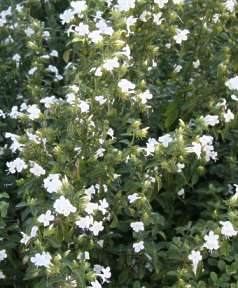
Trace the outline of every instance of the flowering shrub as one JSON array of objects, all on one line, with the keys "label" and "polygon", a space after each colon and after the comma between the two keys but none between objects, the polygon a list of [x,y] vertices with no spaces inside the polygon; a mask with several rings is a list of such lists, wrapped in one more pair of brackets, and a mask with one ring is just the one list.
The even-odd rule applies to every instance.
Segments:
[{"label": "flowering shrub", "polygon": [[78,287],[82,288],[121,287],[145,288],[150,287],[238,287],[237,269],[238,189],[237,139],[238,80],[237,71],[237,4],[235,0],[118,0],[64,1],[29,0],[15,3],[5,0],[0,3],[1,63],[1,108],[0,113],[1,149],[0,238],[0,275],[1,287]]}]

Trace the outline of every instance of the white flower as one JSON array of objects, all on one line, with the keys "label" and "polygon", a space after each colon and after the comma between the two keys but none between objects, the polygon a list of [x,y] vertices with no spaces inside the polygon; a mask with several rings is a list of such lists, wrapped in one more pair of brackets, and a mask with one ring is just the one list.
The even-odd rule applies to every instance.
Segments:
[{"label": "white flower", "polygon": [[231,94],[231,99],[235,101],[238,101],[238,97],[237,96],[233,94],[232,96]]},{"label": "white flower", "polygon": [[232,13],[233,12],[235,11],[235,7],[237,4],[238,3],[234,0],[227,0],[224,4],[227,10]]},{"label": "white flower", "polygon": [[177,195],[182,197],[183,195],[184,197],[185,191],[183,187],[182,189],[180,189],[177,193]]},{"label": "white flower", "polygon": [[50,268],[48,267],[52,264],[51,261],[52,257],[49,252],[42,252],[42,254],[38,253],[34,255],[36,256],[31,257],[31,261],[35,266],[39,267],[43,267]]},{"label": "white flower", "polygon": [[46,172],[40,165],[35,162],[31,161],[30,160],[30,165],[32,166],[29,171],[34,175],[38,177],[45,174]]},{"label": "white flower", "polygon": [[76,211],[76,207],[73,206],[68,199],[67,199],[63,196],[62,196],[56,200],[53,205],[53,206],[57,213],[61,214],[65,216],[69,216],[70,213],[75,213]]},{"label": "white flower", "polygon": [[55,96],[49,96],[51,97],[46,97],[40,100],[40,103],[43,103],[46,108],[50,108],[51,106],[52,105],[58,103],[58,98],[57,100]]},{"label": "white flower", "polygon": [[94,221],[93,225],[88,229],[93,233],[94,236],[98,236],[99,232],[103,231],[104,230],[104,226],[102,225],[102,221]]},{"label": "white flower", "polygon": [[19,143],[20,137],[18,135],[6,132],[5,134],[5,138],[10,138],[13,143],[11,144],[10,148],[13,153],[17,151],[17,150],[22,151],[24,146],[26,145]]},{"label": "white flower", "polygon": [[159,8],[163,8],[165,5],[166,4],[168,3],[168,0],[154,0],[155,3],[158,4]]},{"label": "white flower", "polygon": [[174,65],[174,71],[175,73],[179,73],[182,69],[182,66],[180,65]]},{"label": "white flower", "polygon": [[28,28],[24,30],[25,34],[29,37],[31,37],[35,32],[32,28],[28,27]]},{"label": "white flower", "polygon": [[96,30],[91,32],[90,32],[88,36],[92,42],[96,44],[102,41],[103,39],[102,34],[101,36],[101,32],[100,30]]},{"label": "white flower", "polygon": [[192,145],[191,146],[186,148],[186,151],[189,153],[194,153],[196,154],[198,159],[200,159],[202,150],[202,147],[200,143],[192,142]]},{"label": "white flower", "polygon": [[107,268],[103,268],[100,275],[99,275],[102,279],[103,283],[106,282],[110,282],[107,280],[111,278],[111,274],[110,267],[105,267]]},{"label": "white flower", "polygon": [[48,211],[44,214],[42,214],[37,218],[38,222],[42,223],[44,226],[45,227],[49,226],[50,222],[54,220],[54,216],[51,214],[51,210],[46,210]]},{"label": "white flower", "polygon": [[35,237],[36,237],[38,231],[38,227],[37,226],[33,226],[31,230],[30,235],[28,235],[23,232],[21,232],[22,238],[20,241],[20,243],[25,244],[23,245],[27,245],[30,240]]},{"label": "white flower", "polygon": [[211,231],[210,230],[209,234],[204,236],[204,240],[206,241],[203,246],[204,247],[211,251],[213,250],[217,250],[219,247],[219,241],[218,243],[219,236],[213,233],[215,232]]},{"label": "white flower", "polygon": [[176,4],[183,4],[184,2],[184,0],[173,0],[173,3]]},{"label": "white flower", "polygon": [[144,231],[144,223],[142,222],[132,222],[130,225],[130,226],[133,230],[133,231],[137,233],[141,231]]},{"label": "white flower", "polygon": [[18,111],[18,107],[17,106],[13,106],[10,113],[9,112],[9,116],[13,119],[16,119],[24,114],[22,114],[22,113]]},{"label": "white flower", "polygon": [[58,57],[59,55],[57,50],[52,50],[49,55],[53,57]]},{"label": "white flower", "polygon": [[130,28],[132,27],[130,26],[133,26],[136,22],[137,20],[138,19],[132,16],[129,16],[126,20],[127,30],[128,34],[132,34],[135,32],[132,32]]},{"label": "white flower", "polygon": [[25,160],[23,160],[18,157],[14,160],[10,162],[7,162],[6,164],[10,173],[13,174],[17,172],[23,172],[21,171],[27,168],[27,167],[26,163],[23,161]]},{"label": "white flower", "polygon": [[227,238],[232,237],[237,235],[237,231],[235,230],[234,229],[234,228],[231,222],[229,221],[220,221],[219,223],[222,225],[221,232],[223,235],[227,237]]},{"label": "white flower", "polygon": [[193,66],[195,69],[199,68],[200,64],[200,60],[199,59],[195,61],[193,61]]},{"label": "white flower", "polygon": [[7,258],[7,254],[5,249],[1,249],[3,250],[0,250],[0,262]]},{"label": "white flower", "polygon": [[76,225],[81,229],[89,229],[91,225],[92,227],[93,223],[93,217],[91,216],[85,216],[87,217],[82,217],[78,220],[76,221]]},{"label": "white flower", "polygon": [[191,250],[193,251],[189,254],[188,259],[192,261],[193,271],[195,275],[196,273],[199,262],[202,260],[202,256],[200,252],[200,251]]},{"label": "white flower", "polygon": [[126,79],[121,79],[118,84],[118,86],[121,90],[124,93],[129,94],[127,93],[132,93],[135,88],[135,84],[134,84]]},{"label": "white flower", "polygon": [[0,279],[5,279],[6,277],[2,271],[0,271]]},{"label": "white flower", "polygon": [[85,212],[90,215],[94,214],[95,211],[98,210],[98,205],[97,203],[89,202],[88,202],[85,208]]},{"label": "white flower", "polygon": [[107,99],[105,99],[105,97],[100,95],[98,96],[96,96],[95,99],[100,105],[102,105],[106,103]]},{"label": "white flower", "polygon": [[80,101],[79,105],[78,105],[82,113],[88,113],[90,108],[89,104],[85,101],[81,100]]},{"label": "white flower", "polygon": [[118,0],[117,2],[117,6],[116,6],[119,11],[127,11],[131,9],[131,8],[135,8],[135,0]]},{"label": "white flower", "polygon": [[158,13],[153,15],[154,19],[153,19],[155,24],[158,25],[160,25],[164,19],[160,17],[162,17],[162,12],[160,12]]},{"label": "white flower", "polygon": [[168,134],[170,133],[166,134],[158,138],[158,140],[163,146],[167,148],[169,145],[173,140],[170,134]]},{"label": "white flower", "polygon": [[111,71],[115,68],[119,68],[120,67],[120,63],[119,63],[117,58],[112,58],[114,59],[109,59],[105,60],[103,65],[102,66],[106,71],[113,72]]},{"label": "white flower", "polygon": [[93,269],[97,276],[101,277],[104,284],[104,282],[110,282],[107,280],[111,278],[111,274],[110,267],[108,267],[104,268],[103,266],[99,265],[94,265],[94,269]]},{"label": "white flower", "polygon": [[85,36],[89,34],[90,33],[89,30],[89,26],[86,24],[80,23],[77,27],[76,25],[74,30],[77,34],[77,35],[81,36]]},{"label": "white flower", "polygon": [[189,30],[187,29],[182,30],[180,29],[176,29],[176,35],[172,38],[175,40],[177,44],[181,44],[182,42],[187,40],[188,37],[186,36],[189,34]]},{"label": "white flower", "polygon": [[6,117],[5,112],[4,114],[3,110],[0,109],[0,118],[1,118],[5,119]]},{"label": "white flower", "polygon": [[219,120],[218,115],[208,115],[204,117],[201,117],[203,121],[204,121],[206,125],[211,126],[216,126],[214,125],[219,124]]},{"label": "white flower", "polygon": [[100,204],[98,206],[98,210],[100,210],[104,216],[107,212],[107,208],[108,210],[109,205],[106,199],[101,200],[99,202]]},{"label": "white flower", "polygon": [[81,15],[80,14],[87,9],[87,6],[86,1],[82,0],[83,1],[72,1],[70,4],[73,9],[73,13]]},{"label": "white flower", "polygon": [[226,123],[227,123],[234,119],[234,115],[232,111],[229,109],[224,113],[224,116],[223,114]]},{"label": "white flower", "polygon": [[96,280],[97,281],[94,281],[90,283],[92,285],[87,288],[102,288],[101,284]]},{"label": "white flower", "polygon": [[149,99],[150,101],[153,97],[153,96],[150,92],[149,90],[144,91],[146,92],[141,93],[138,95],[141,100],[142,104],[146,104]]},{"label": "white flower", "polygon": [[20,243],[27,245],[27,243],[31,240],[31,236],[28,235],[23,232],[21,232],[22,238],[20,241]]},{"label": "white flower", "polygon": [[130,204],[134,203],[134,202],[142,197],[138,196],[138,194],[136,193],[134,193],[128,196],[128,200]]},{"label": "white flower", "polygon": [[90,200],[93,194],[94,196],[96,192],[94,185],[89,186],[91,187],[85,189],[84,191],[87,196],[89,199]]},{"label": "white flower", "polygon": [[37,70],[37,67],[35,67],[31,68],[28,72],[28,76],[29,74],[30,76],[34,74]]},{"label": "white flower", "polygon": [[15,62],[16,60],[16,63],[19,63],[21,59],[21,56],[19,54],[15,54],[12,58]]},{"label": "white flower", "polygon": [[67,24],[73,20],[74,18],[74,11],[72,9],[69,9],[65,10],[61,15],[60,13],[60,17],[62,24]]},{"label": "white flower", "polygon": [[81,229],[89,229],[89,227],[93,225],[93,217],[91,216],[85,216],[87,217],[82,217],[78,220],[75,222],[77,226]]},{"label": "white flower", "polygon": [[137,242],[133,244],[133,248],[135,252],[135,253],[139,253],[140,251],[144,250],[144,242],[142,241],[138,241],[140,242]]},{"label": "white flower", "polygon": [[28,114],[28,117],[32,120],[38,119],[40,115],[41,111],[40,110],[37,106],[38,105],[33,104],[33,105],[28,106],[27,110]]},{"label": "white flower", "polygon": [[147,157],[149,155],[150,155],[155,152],[156,147],[159,143],[155,140],[157,139],[151,138],[149,138],[146,144],[146,149],[145,147]]},{"label": "white flower", "polygon": [[50,193],[56,192],[61,189],[62,185],[62,183],[60,179],[60,174],[49,174],[49,176],[48,177],[44,179],[43,184],[44,188]]},{"label": "white flower", "polygon": [[185,164],[181,163],[177,163],[176,167],[177,165],[177,172],[180,173],[182,172],[182,170],[185,166]]},{"label": "white flower", "polygon": [[199,142],[201,143],[202,149],[205,153],[206,162],[207,161],[209,161],[211,159],[216,161],[217,159],[217,152],[214,151],[213,141],[213,137],[208,135],[204,135],[200,137]]},{"label": "white flower", "polygon": [[227,89],[234,90],[238,90],[238,76],[236,76],[230,79],[225,82],[225,86],[229,88]]},{"label": "white flower", "polygon": [[105,20],[101,18],[96,24],[96,26],[99,30],[102,33],[100,34],[104,34],[107,35],[112,36],[113,32],[114,32],[113,28],[109,26]]}]

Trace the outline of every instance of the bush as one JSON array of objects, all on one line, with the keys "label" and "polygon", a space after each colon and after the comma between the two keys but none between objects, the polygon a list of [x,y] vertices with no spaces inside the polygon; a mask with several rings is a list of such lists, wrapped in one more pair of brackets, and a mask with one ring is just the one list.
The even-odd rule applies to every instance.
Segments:
[{"label": "bush", "polygon": [[2,162],[0,204],[0,269],[1,287],[78,287],[82,288],[119,287],[145,288],[162,287],[238,287],[237,266],[238,192],[237,171],[238,126],[237,111],[238,92],[237,29],[236,1],[200,0],[124,0],[58,1],[30,0],[17,3],[5,0],[0,4],[1,62],[1,151]]}]

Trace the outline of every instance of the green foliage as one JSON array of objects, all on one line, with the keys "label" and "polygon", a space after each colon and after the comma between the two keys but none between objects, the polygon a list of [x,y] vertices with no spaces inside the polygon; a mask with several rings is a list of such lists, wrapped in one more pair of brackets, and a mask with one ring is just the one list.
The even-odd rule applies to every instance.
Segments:
[{"label": "green foliage", "polygon": [[[200,288],[207,287],[237,287],[237,221],[238,123],[237,112],[238,88],[236,76],[238,66],[237,49],[238,26],[236,1],[196,0],[80,1],[60,1],[28,0],[23,2],[3,0],[0,4],[0,134],[1,153],[0,192],[0,287],[78,287],[82,288],[119,287],[145,288],[162,287]],[[191,257],[195,251],[202,257],[196,264]],[[218,239],[207,240],[212,231]]]}]

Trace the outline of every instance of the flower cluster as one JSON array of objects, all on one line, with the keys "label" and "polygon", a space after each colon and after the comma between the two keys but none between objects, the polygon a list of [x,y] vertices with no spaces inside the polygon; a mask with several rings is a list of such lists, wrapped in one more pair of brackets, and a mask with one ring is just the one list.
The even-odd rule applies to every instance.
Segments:
[{"label": "flower cluster", "polygon": [[[0,4],[1,57],[4,61],[0,68],[1,89],[0,130],[0,188],[0,287],[75,287],[90,288],[113,287],[227,287],[237,280],[234,272],[238,215],[236,211],[238,192],[237,179],[237,125],[238,78],[236,71],[237,1],[164,0],[142,1],[131,0],[23,1],[18,4],[4,0]],[[218,269],[221,274],[228,270],[226,277],[217,277]]]}]

